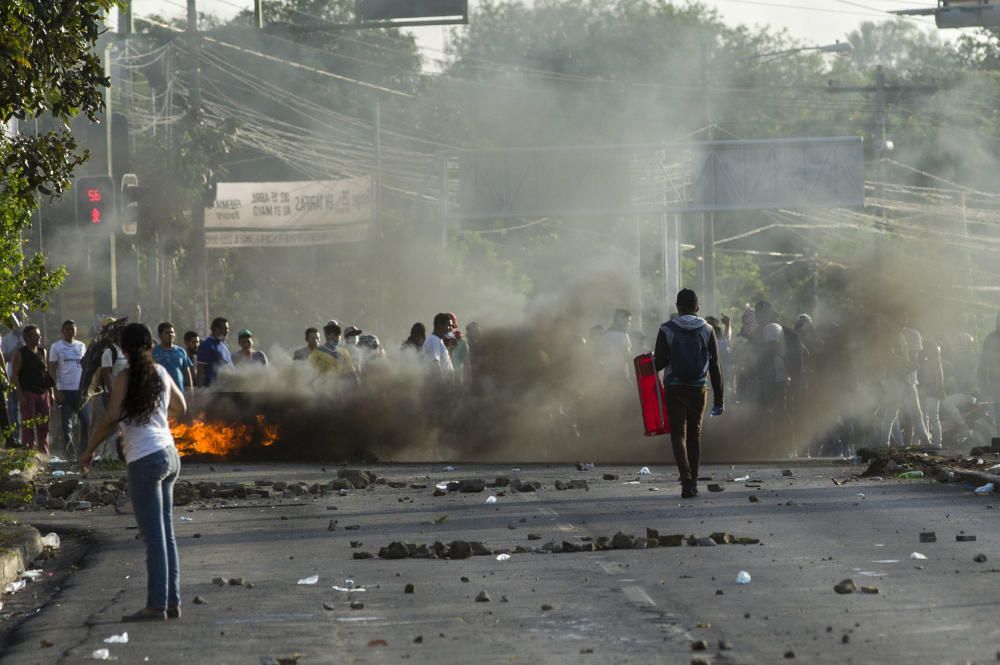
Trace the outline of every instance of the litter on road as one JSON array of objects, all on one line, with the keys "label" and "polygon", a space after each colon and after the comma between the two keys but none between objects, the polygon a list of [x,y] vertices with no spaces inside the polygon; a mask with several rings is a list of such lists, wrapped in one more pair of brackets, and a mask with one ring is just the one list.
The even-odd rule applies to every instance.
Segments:
[{"label": "litter on road", "polygon": [[746,571],[740,571],[736,577],[736,583],[742,585],[749,584],[752,579],[750,574]]},{"label": "litter on road", "polygon": [[914,552],[909,556],[913,560],[927,560],[928,557],[918,552]]},{"label": "litter on road", "polygon": [[302,578],[297,581],[297,585],[314,585],[318,583],[319,579],[319,575],[315,575],[303,578]]},{"label": "litter on road", "polygon": [[106,644],[125,644],[129,642],[128,632],[125,632],[119,635],[112,635],[102,641]]}]

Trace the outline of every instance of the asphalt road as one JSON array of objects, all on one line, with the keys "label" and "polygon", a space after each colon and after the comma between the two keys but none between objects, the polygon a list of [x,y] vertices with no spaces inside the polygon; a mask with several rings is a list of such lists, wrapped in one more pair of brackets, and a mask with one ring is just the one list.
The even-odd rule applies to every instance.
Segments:
[{"label": "asphalt road", "polygon": [[[143,552],[131,518],[107,508],[87,512],[27,513],[24,520],[59,530],[87,532],[86,544],[70,536],[67,553],[47,566],[52,576],[9,599],[5,611],[33,613],[7,634],[0,659],[3,665],[92,662],[92,651],[106,646],[119,663],[261,663],[261,657],[301,655],[299,663],[592,663],[776,663],[938,663],[995,662],[1000,646],[997,593],[1000,583],[1000,532],[993,497],[977,497],[967,488],[924,481],[856,481],[837,487],[830,479],[859,472],[861,467],[794,465],[792,478],[773,467],[708,467],[702,471],[725,489],[682,502],[673,468],[653,467],[651,476],[636,476],[637,468],[601,467],[584,473],[569,465],[523,467],[517,475],[544,484],[541,492],[504,494],[495,505],[484,503],[490,492],[432,497],[435,482],[513,474],[509,467],[463,466],[445,473],[440,465],[374,466],[369,469],[392,480],[427,483],[428,489],[377,487],[340,496],[309,497],[258,506],[246,501],[179,508],[177,525],[182,565],[183,619],[155,625],[120,624],[119,616],[139,608],[144,600]],[[478,540],[493,548],[510,548],[628,533],[644,537],[647,526],[666,534],[728,533],[760,539],[761,544],[550,554],[515,554],[505,562],[489,556],[458,560],[353,560],[356,550],[375,552],[392,541]],[[336,469],[311,466],[188,465],[182,474],[188,479],[322,481],[334,478]],[[838,595],[833,586],[846,577],[880,592]],[[553,481],[587,478],[591,490],[555,491]],[[212,585],[216,576],[245,578],[254,588]],[[760,490],[727,480],[747,473],[764,482]],[[129,644],[103,645],[104,638],[128,630]],[[936,531],[938,543],[919,543],[920,531]],[[753,576],[749,585],[735,583],[741,569]],[[364,592],[337,591],[349,579]],[[316,585],[297,585],[297,579],[319,575]],[[962,533],[977,536],[976,542],[955,542]],[[692,650],[697,640],[706,640],[707,651]],[[619,480],[602,480],[603,473],[619,473]],[[483,590],[492,602],[473,600]],[[197,594],[208,604],[191,603]]]}]

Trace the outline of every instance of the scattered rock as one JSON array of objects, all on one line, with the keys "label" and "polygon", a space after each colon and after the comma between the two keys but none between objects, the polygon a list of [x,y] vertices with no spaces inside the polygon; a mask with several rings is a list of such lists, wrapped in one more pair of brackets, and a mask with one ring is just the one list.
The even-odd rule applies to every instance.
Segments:
[{"label": "scattered rock", "polygon": [[569,487],[566,483],[561,480],[556,480],[554,484],[555,489],[561,491],[565,490]]},{"label": "scattered rock", "polygon": [[353,610],[360,610],[365,608],[364,603],[360,601],[355,600],[350,602],[350,608]]},{"label": "scattered rock", "polygon": [[405,543],[396,541],[391,543],[386,547],[381,548],[378,553],[379,558],[386,559],[395,560],[408,558],[411,555]]},{"label": "scattered rock", "polygon": [[848,594],[856,592],[856,586],[852,579],[845,579],[835,585],[834,589],[836,593],[841,594]]},{"label": "scattered rock", "polygon": [[708,644],[706,640],[700,639],[702,640],[697,640],[691,643],[691,649],[694,651],[704,651],[708,649]]},{"label": "scattered rock", "polygon": [[540,534],[530,533],[527,536],[527,540],[532,541],[537,541],[542,539],[542,536]]},{"label": "scattered rock", "polygon": [[356,560],[360,560],[369,559],[373,558],[373,556],[370,552],[364,551],[353,552],[352,558]]},{"label": "scattered rock", "polygon": [[934,532],[921,532],[919,535],[919,543],[933,543],[937,542],[936,533]]},{"label": "scattered rock", "polygon": [[759,498],[755,495],[750,495],[748,498],[749,502],[754,503],[759,503]]},{"label": "scattered rock", "polygon": [[459,483],[461,492],[466,493],[482,493],[486,488],[486,482],[482,479],[471,479],[469,480],[464,480]]},{"label": "scattered rock", "polygon": [[470,544],[466,541],[456,540],[451,543],[448,549],[448,558],[453,559],[464,559],[469,558],[472,554],[472,549]]},{"label": "scattered rock", "polygon": [[571,480],[567,485],[567,489],[578,490],[589,490],[589,486],[588,482],[584,479],[577,479],[575,480]]},{"label": "scattered rock", "polygon": [[789,650],[784,653],[784,658],[787,659],[794,659],[795,655],[794,651],[790,650]]},{"label": "scattered rock", "polygon": [[415,588],[414,584],[410,583],[409,583],[405,585],[404,590],[404,594],[414,594],[415,592]]},{"label": "scattered rock", "polygon": [[548,604],[542,604],[541,607],[541,611],[545,612],[550,611],[554,609],[552,605]]},{"label": "scattered rock", "polygon": [[730,534],[723,532],[714,532],[709,537],[718,545],[728,545],[734,543],[734,537]]},{"label": "scattered rock", "polygon": [[213,584],[219,586],[225,586],[229,584],[228,578],[222,577],[215,577],[212,581]]},{"label": "scattered rock", "polygon": [[353,489],[364,489],[376,481],[377,476],[369,472],[355,469],[342,469],[338,471],[338,478],[346,480],[353,486]]},{"label": "scattered rock", "polygon": [[696,539],[696,545],[700,547],[713,547],[717,545],[716,541],[710,537],[702,537]]},{"label": "scattered rock", "polygon": [[633,537],[618,531],[613,537],[611,541],[611,547],[614,549],[632,549],[635,541]]},{"label": "scattered rock", "polygon": [[789,477],[793,476],[793,472],[789,469],[786,469],[781,471],[783,477]]},{"label": "scattered rock", "polygon": [[193,600],[193,603],[197,605],[203,605],[208,604],[208,601],[203,597],[199,595],[196,595]]},{"label": "scattered rock", "polygon": [[706,486],[709,492],[723,492],[724,488],[720,485],[716,483],[710,483]]},{"label": "scattered rock", "polygon": [[475,598],[475,602],[490,602],[491,598],[490,597],[485,590],[479,592],[479,593]]},{"label": "scattered rock", "polygon": [[603,479],[609,481],[614,481],[619,479],[619,475],[617,474],[605,473],[603,475]]},{"label": "scattered rock", "polygon": [[329,601],[325,601],[324,600],[323,605],[324,610],[331,611],[335,609],[335,604]]},{"label": "scattered rock", "polygon": [[248,583],[241,577],[237,577],[235,578],[230,578],[227,583],[231,586],[244,586]]},{"label": "scattered rock", "polygon": [[413,643],[418,644],[422,644],[423,642],[423,636],[418,636],[414,638]]},{"label": "scattered rock", "polygon": [[659,545],[662,547],[678,547],[682,545],[685,539],[684,534],[672,534],[670,535],[664,535],[659,537]]},{"label": "scattered rock", "polygon": [[987,562],[988,558],[985,554],[979,553],[981,554],[977,554],[974,558],[974,561],[978,563],[983,563]]},{"label": "scattered rock", "polygon": [[862,586],[860,589],[862,593],[867,594],[871,594],[876,595],[880,593],[879,587],[874,586]]}]

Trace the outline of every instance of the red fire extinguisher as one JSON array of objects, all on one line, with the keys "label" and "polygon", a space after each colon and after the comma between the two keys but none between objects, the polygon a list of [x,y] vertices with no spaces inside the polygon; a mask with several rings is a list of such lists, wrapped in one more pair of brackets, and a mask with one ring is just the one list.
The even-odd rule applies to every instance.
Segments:
[{"label": "red fire extinguisher", "polygon": [[634,364],[643,421],[646,436],[656,436],[669,434],[671,430],[666,408],[664,389],[655,368],[653,357],[651,353],[644,353],[634,358]]}]

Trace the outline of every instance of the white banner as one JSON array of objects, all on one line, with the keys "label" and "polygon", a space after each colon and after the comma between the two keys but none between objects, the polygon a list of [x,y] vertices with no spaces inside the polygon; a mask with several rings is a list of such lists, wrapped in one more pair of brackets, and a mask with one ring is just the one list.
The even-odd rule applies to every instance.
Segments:
[{"label": "white banner", "polygon": [[253,183],[218,183],[214,205],[205,211],[206,231],[234,230],[271,232],[328,229],[333,226],[371,221],[374,212],[373,185],[371,176],[336,180]]},{"label": "white banner", "polygon": [[359,223],[324,229],[308,230],[238,231],[206,231],[206,248],[225,248],[271,246],[303,246],[359,242],[367,239],[370,223]]}]

